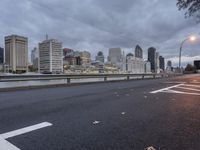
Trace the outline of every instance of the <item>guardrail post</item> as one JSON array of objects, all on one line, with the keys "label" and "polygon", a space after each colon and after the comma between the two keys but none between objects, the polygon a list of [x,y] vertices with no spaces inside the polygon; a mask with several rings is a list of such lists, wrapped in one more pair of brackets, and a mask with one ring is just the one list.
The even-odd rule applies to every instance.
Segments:
[{"label": "guardrail post", "polygon": [[67,84],[70,84],[70,78],[67,78]]},{"label": "guardrail post", "polygon": [[142,79],[144,79],[144,77],[146,76],[142,75]]},{"label": "guardrail post", "polygon": [[107,81],[107,77],[105,75],[104,80],[105,81]]},{"label": "guardrail post", "polygon": [[127,80],[130,80],[130,76],[127,76]]}]

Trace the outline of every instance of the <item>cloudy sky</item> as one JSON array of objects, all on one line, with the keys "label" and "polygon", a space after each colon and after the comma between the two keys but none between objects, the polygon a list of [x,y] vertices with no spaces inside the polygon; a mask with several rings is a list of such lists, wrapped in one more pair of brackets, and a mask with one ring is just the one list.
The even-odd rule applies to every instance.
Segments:
[{"label": "cloudy sky", "polygon": [[45,35],[47,32],[50,38],[56,38],[63,42],[63,46],[77,50],[87,50],[91,52],[93,56],[101,49],[107,57],[108,48],[115,47],[120,47],[125,50],[125,53],[132,52],[136,45],[139,44],[143,48],[145,57],[146,57],[148,47],[154,46],[164,57],[173,61],[175,66],[177,63],[177,58],[181,41],[188,37],[189,35],[196,34],[199,38],[195,43],[186,42],[183,48],[183,60],[184,64],[190,62],[194,59],[200,59],[200,31],[200,24],[197,24],[195,18],[185,19],[184,16],[184,12],[178,11],[176,4],[176,0],[0,0],[0,46],[4,48],[4,36],[12,34],[16,34],[28,37],[29,39],[29,51],[39,44],[37,43],[45,39]]}]

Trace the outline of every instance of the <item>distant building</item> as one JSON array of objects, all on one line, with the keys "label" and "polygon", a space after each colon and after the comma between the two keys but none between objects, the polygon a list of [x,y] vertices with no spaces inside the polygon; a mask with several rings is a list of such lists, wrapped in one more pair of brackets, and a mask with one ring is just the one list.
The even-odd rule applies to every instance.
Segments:
[{"label": "distant building", "polygon": [[148,50],[148,60],[151,64],[151,68],[152,72],[154,72],[155,73],[157,68],[156,67],[156,49],[154,47],[150,47]]},{"label": "distant building", "polygon": [[145,73],[145,61],[144,63],[143,59],[134,57],[135,56],[131,53],[129,53],[128,55],[127,53],[126,60],[126,71],[129,73],[134,73],[132,74],[136,73],[134,74],[141,73]]},{"label": "distant building", "polygon": [[41,73],[59,73],[63,72],[63,58],[62,43],[59,41],[55,39],[46,39],[46,40],[40,43],[39,44],[39,69]]},{"label": "distant building", "polygon": [[159,56],[159,52],[156,52],[156,73],[160,73],[160,65]]},{"label": "distant building", "polygon": [[86,51],[83,51],[81,52],[80,53],[81,65],[86,66],[92,65],[91,64],[91,56],[90,52]]},{"label": "distant building", "polygon": [[123,57],[121,48],[110,48],[109,51],[108,61],[112,63],[113,64],[117,64],[123,61]]},{"label": "distant building", "polygon": [[0,47],[0,64],[3,64],[4,62],[4,49]]},{"label": "distant building", "polygon": [[91,63],[91,65],[96,67],[98,71],[98,73],[104,73],[104,63],[99,61],[95,61]]},{"label": "distant building", "polygon": [[5,63],[8,67],[8,70],[12,72],[24,72],[28,71],[28,38],[16,35],[12,35],[10,36],[6,36],[5,39]]},{"label": "distant building", "polygon": [[194,65],[198,71],[199,69],[200,71],[200,60],[196,60],[194,61]]},{"label": "distant building", "polygon": [[105,59],[103,52],[99,51],[96,57],[96,61],[98,61],[104,63]]},{"label": "distant building", "polygon": [[160,56],[159,57],[160,70],[161,68],[164,72],[165,68],[165,61],[164,57]]},{"label": "distant building", "polygon": [[76,59],[74,55],[74,50],[68,48],[64,48],[63,51],[63,65],[65,66],[66,65],[70,65],[68,66],[72,65],[76,65]]},{"label": "distant building", "polygon": [[171,72],[172,70],[173,72],[172,62],[170,60],[167,62],[167,66],[166,70]]},{"label": "distant building", "polygon": [[138,44],[135,49],[135,57],[138,58],[143,58],[143,50],[142,49]]},{"label": "distant building", "polygon": [[37,57],[38,59],[38,51],[36,47],[31,51],[31,63],[33,63],[33,62]]},{"label": "distant building", "polygon": [[167,67],[172,67],[172,62],[169,60],[167,63]]},{"label": "distant building", "polygon": [[146,61],[145,64],[145,73],[151,73],[151,63],[148,61]]},{"label": "distant building", "polygon": [[38,70],[39,64],[39,58],[37,56],[33,61],[33,68]]}]

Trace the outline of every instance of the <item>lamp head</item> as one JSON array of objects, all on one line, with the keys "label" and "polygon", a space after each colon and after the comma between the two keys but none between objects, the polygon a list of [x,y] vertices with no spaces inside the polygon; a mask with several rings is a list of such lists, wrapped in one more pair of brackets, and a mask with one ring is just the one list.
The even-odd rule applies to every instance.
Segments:
[{"label": "lamp head", "polygon": [[194,36],[190,36],[189,39],[191,42],[196,41],[196,37]]}]

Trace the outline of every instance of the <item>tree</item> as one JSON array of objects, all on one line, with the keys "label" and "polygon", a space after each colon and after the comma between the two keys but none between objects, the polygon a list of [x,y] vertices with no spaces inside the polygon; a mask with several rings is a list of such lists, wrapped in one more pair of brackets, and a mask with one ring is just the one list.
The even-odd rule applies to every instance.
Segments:
[{"label": "tree", "polygon": [[178,2],[177,1],[177,5],[180,11],[181,10],[187,10],[185,13],[185,17],[189,17],[193,16],[197,17],[198,21],[200,21],[200,0],[177,0]]}]

